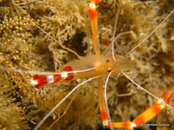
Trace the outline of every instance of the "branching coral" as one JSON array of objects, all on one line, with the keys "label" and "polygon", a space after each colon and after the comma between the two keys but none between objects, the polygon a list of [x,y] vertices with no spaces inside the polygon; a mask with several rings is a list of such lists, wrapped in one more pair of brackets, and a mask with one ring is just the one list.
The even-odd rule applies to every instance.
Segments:
[{"label": "branching coral", "polygon": [[[34,0],[24,1],[18,1],[12,0],[4,3],[4,7],[0,8],[3,12],[0,16],[1,23],[0,26],[0,65],[12,68],[31,71],[54,71],[67,62],[72,61],[77,58],[75,55],[85,56],[93,53],[89,17],[89,9],[88,5],[89,1],[75,0],[46,0],[38,1]],[[0,128],[19,129],[31,129],[75,86],[86,79],[80,79],[69,82],[60,82],[52,85],[48,85],[38,89],[34,88],[30,83],[31,75],[26,73],[11,72],[2,70],[0,75],[1,85],[0,91],[1,97]],[[123,56],[126,54],[159,24],[159,23],[172,9],[171,4],[167,1],[163,2],[157,1],[150,1],[141,2],[137,0],[132,1],[128,0],[122,0],[118,1],[112,0],[102,0],[98,6],[98,14],[99,36],[102,42],[104,37],[110,42],[112,41],[114,26],[118,8],[120,7],[119,17],[117,25],[116,35],[128,31],[132,31],[132,33],[121,37],[115,43],[115,53]],[[138,48],[128,57],[136,62],[135,67],[129,73],[130,77],[145,88],[157,96],[160,97],[165,90],[173,91],[173,60],[173,45],[170,39],[173,28],[173,19],[169,18],[155,33]],[[90,82],[78,90],[71,103],[71,97],[61,105],[44,124],[41,129],[48,128],[56,119],[60,119],[52,126],[52,129],[99,129],[102,125],[97,98],[97,84],[94,82]],[[135,88],[125,77],[121,76],[117,78],[114,74],[109,81],[108,90],[108,101],[113,121],[127,121],[138,115],[154,103],[155,100],[143,92]],[[170,127],[164,127],[169,129],[173,127],[173,118],[174,112],[167,108],[155,118],[151,123],[169,123]],[[110,48],[101,42],[101,54],[110,54]],[[130,93],[137,91],[130,96],[121,98],[120,94]],[[60,118],[67,106],[69,106],[64,116]],[[19,113],[17,117],[14,113]]]}]

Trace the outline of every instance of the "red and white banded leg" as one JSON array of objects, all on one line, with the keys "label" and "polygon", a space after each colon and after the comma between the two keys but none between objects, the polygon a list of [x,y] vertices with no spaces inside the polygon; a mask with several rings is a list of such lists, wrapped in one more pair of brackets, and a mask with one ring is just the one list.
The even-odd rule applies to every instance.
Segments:
[{"label": "red and white banded leg", "polygon": [[62,71],[63,72],[58,72],[57,74],[45,75],[34,75],[32,81],[31,80],[32,84],[36,87],[34,88],[37,88],[41,86],[43,86],[47,84],[51,84],[61,81],[68,81],[73,80],[74,76],[74,73],[73,72],[69,73],[71,70],[72,72],[72,68],[71,66],[67,66],[63,68]]}]

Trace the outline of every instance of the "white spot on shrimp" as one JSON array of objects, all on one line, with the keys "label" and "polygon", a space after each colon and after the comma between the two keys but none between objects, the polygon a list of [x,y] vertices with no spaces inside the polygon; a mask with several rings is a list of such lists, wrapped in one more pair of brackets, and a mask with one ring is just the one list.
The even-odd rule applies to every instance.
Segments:
[{"label": "white spot on shrimp", "polygon": [[91,2],[89,5],[91,9],[95,9],[96,7],[95,3]]},{"label": "white spot on shrimp", "polygon": [[48,83],[53,83],[54,81],[53,75],[49,75],[48,77],[47,75],[47,79]]},{"label": "white spot on shrimp", "polygon": [[104,127],[105,126],[109,124],[107,123],[110,121],[106,120],[104,121],[103,122]]},{"label": "white spot on shrimp", "polygon": [[62,72],[61,76],[63,80],[64,79],[68,77],[68,73],[66,72]]},{"label": "white spot on shrimp", "polygon": [[159,99],[158,102],[160,104],[164,103],[164,100],[163,99]]},{"label": "white spot on shrimp", "polygon": [[31,79],[31,84],[35,86],[36,85],[38,84],[38,81]]}]

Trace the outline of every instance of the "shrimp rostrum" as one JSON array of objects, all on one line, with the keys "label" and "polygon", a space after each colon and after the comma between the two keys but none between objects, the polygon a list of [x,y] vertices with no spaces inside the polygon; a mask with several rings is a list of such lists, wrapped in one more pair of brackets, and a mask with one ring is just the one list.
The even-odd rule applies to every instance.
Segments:
[{"label": "shrimp rostrum", "polygon": [[[16,98],[16,102],[22,103],[15,107],[20,108],[17,112],[23,111],[29,115],[19,120],[28,120],[29,128],[40,129],[50,128],[65,129],[86,129],[84,128],[96,129],[100,127],[104,127],[112,129],[116,128],[125,129],[131,129],[139,127],[147,129],[148,126],[154,125],[155,129],[159,127],[169,129],[174,127],[173,124],[167,123],[174,121],[173,115],[174,111],[173,104],[168,102],[172,99],[173,84],[174,82],[169,73],[174,72],[171,68],[174,62],[170,62],[164,57],[168,56],[170,60],[174,60],[169,54],[174,54],[164,41],[173,42],[163,38],[161,35],[171,33],[166,31],[162,32],[159,28],[164,28],[173,21],[167,22],[173,15],[174,9],[168,3],[152,2],[138,2],[122,0],[92,0],[87,4],[83,1],[70,2],[62,0],[56,5],[57,1],[42,1],[34,3],[29,3],[36,7],[32,10],[28,9],[25,2],[19,3],[15,1],[10,2],[12,9],[17,10],[10,14],[13,19],[8,19],[9,15],[4,15],[4,21],[0,28],[0,34],[4,33],[1,41],[5,42],[1,46],[1,63],[0,67],[5,77],[9,77],[7,81],[2,79],[2,95],[9,93],[9,97]],[[139,21],[143,18],[153,18],[157,11],[152,13],[151,7],[156,4],[163,7],[169,6],[166,14],[153,20],[148,25],[147,20]],[[91,53],[84,56],[79,56],[81,50],[79,49],[80,43],[73,44],[77,49],[72,47],[68,42],[72,42],[75,39],[81,43],[87,40],[89,48],[85,51]],[[88,40],[88,35],[84,36],[83,32],[79,31],[80,29],[88,29],[88,24],[86,28],[80,23],[90,23],[92,35],[92,40]],[[153,15],[143,14],[139,20],[136,15],[144,9]],[[78,11],[90,18],[90,22],[84,20],[82,16]],[[56,72],[43,72],[43,70],[51,70],[56,67]],[[59,61],[57,57],[61,58],[61,62],[53,64],[52,60]],[[98,120],[103,123],[96,127],[95,123],[99,122]],[[36,11],[41,17],[34,14],[32,11]],[[21,47],[29,43],[28,48]],[[79,33],[74,37],[74,30]],[[69,60],[65,65],[64,63],[65,59]],[[40,71],[31,71],[36,64],[34,69]],[[58,68],[57,64],[64,64]],[[36,18],[41,19],[34,23]],[[13,85],[13,88],[8,88],[8,86]],[[36,58],[35,54],[41,55]],[[18,14],[20,17],[13,17]],[[95,103],[96,94],[97,94],[97,100]],[[109,11],[114,13],[109,15]],[[73,11],[78,16],[74,16]],[[80,37],[85,37],[84,41]],[[136,77],[135,82],[132,77]],[[171,94],[167,95],[168,90]],[[31,60],[28,63],[27,58]],[[159,117],[165,117],[163,120]],[[69,53],[73,54],[68,57]],[[147,72],[150,67],[151,71]],[[4,114],[0,115],[0,119]],[[45,67],[41,68],[42,64]],[[67,9],[64,7],[71,7]],[[163,62],[166,64],[159,64]],[[46,13],[47,11],[52,13]]]}]

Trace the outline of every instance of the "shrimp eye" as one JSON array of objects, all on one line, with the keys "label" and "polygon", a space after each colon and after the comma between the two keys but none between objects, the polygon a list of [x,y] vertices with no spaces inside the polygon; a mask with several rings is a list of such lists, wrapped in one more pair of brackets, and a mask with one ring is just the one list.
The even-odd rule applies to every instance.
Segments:
[{"label": "shrimp eye", "polygon": [[106,63],[110,62],[109,58],[108,60],[107,58]]},{"label": "shrimp eye", "polygon": [[107,72],[111,72],[111,70],[112,69],[108,68]]}]

